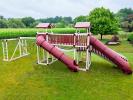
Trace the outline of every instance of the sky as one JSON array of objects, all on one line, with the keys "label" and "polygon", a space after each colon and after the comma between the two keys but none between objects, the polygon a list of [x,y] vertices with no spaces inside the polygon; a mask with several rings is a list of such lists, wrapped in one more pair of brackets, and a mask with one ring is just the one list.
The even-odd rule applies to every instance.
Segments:
[{"label": "sky", "polygon": [[20,18],[24,17],[29,16],[36,18],[44,18],[48,17],[63,16],[70,16],[74,18],[75,17],[81,15],[88,15],[90,11],[96,7],[102,7],[108,8],[113,12],[117,12],[119,9],[127,7],[128,8],[132,8],[133,10],[133,0],[0,0],[0,15],[2,15],[7,18],[15,17],[16,18]]}]

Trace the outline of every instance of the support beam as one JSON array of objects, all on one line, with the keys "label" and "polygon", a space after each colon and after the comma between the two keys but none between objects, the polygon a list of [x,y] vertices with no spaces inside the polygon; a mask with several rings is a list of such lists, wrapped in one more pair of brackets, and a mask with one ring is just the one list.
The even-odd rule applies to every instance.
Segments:
[{"label": "support beam", "polygon": [[[3,56],[3,61],[12,61],[25,56],[29,55],[28,51],[27,47],[28,49],[27,44],[27,39],[34,39],[36,38],[32,38],[28,37],[30,38],[26,37],[19,37],[21,38],[7,39],[3,39],[2,42]],[[10,49],[8,47],[8,44],[9,46],[8,42],[13,42],[11,41],[16,41],[17,43],[17,44],[12,55],[11,56],[10,58],[9,56]],[[19,53],[18,57],[17,55],[16,57],[15,55],[18,49]]]}]

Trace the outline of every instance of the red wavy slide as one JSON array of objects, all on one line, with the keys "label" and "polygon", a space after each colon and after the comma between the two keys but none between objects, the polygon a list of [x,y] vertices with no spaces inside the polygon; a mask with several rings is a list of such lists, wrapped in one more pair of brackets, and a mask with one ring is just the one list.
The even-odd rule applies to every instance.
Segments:
[{"label": "red wavy slide", "polygon": [[93,52],[99,55],[115,64],[125,73],[127,74],[131,74],[132,72],[132,70],[127,60],[124,58],[119,54],[109,48],[100,41],[93,36],[91,36],[90,39],[90,43],[92,46],[92,52]]},{"label": "red wavy slide", "polygon": [[72,71],[77,72],[79,70],[79,66],[74,62],[76,61],[66,55],[57,47],[52,45],[45,40],[43,35],[38,35],[37,38],[37,45],[41,47],[47,51],[52,55],[62,62],[67,65],[68,68]]}]

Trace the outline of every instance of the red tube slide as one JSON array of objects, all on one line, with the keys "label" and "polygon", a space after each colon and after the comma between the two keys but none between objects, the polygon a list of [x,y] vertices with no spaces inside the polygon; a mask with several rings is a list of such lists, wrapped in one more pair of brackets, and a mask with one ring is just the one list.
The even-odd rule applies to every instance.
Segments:
[{"label": "red tube slide", "polygon": [[67,66],[71,71],[76,72],[78,71],[79,67],[75,62],[75,61],[66,55],[60,50],[59,51],[59,47],[58,49],[57,47],[52,45],[46,41],[43,35],[38,35],[36,41],[37,41],[37,45],[40,46],[51,54],[55,57],[62,62],[67,65]]},{"label": "red tube slide", "polygon": [[112,50],[105,45],[93,36],[91,36],[90,41],[91,46],[92,44],[92,48],[93,48],[99,52],[100,52],[99,55],[102,56],[100,54],[104,55],[106,58],[118,66],[123,72],[127,74],[131,74],[132,72],[132,71],[131,67],[130,67],[128,62],[124,59],[117,53]]}]

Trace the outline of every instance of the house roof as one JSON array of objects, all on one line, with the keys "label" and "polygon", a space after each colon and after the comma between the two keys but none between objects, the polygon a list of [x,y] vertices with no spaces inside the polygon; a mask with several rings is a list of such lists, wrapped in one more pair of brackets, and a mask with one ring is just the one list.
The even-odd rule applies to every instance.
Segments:
[{"label": "house roof", "polygon": [[128,18],[133,18],[133,14],[129,14],[131,15],[128,15]]},{"label": "house roof", "polygon": [[74,27],[77,28],[90,28],[90,22],[77,22]]},{"label": "house roof", "polygon": [[38,28],[51,28],[52,26],[52,24],[48,23],[40,23],[35,27]]}]

